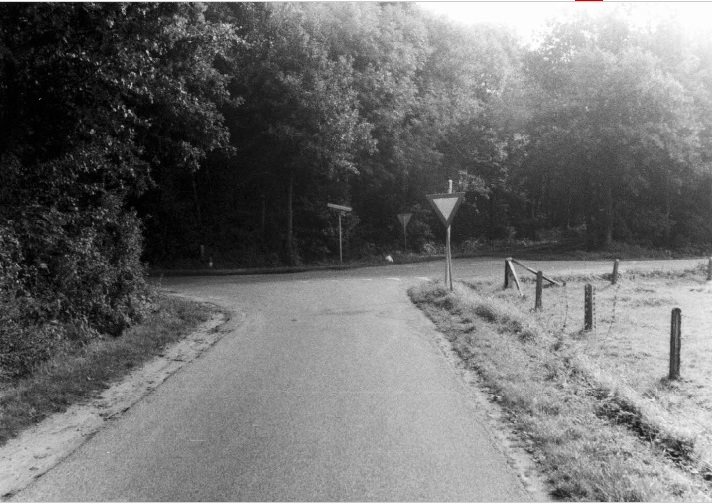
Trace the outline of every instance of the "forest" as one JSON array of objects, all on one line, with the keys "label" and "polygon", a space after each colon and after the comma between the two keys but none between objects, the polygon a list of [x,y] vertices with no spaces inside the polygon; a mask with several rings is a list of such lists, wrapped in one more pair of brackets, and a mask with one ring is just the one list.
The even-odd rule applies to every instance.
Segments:
[{"label": "forest", "polygon": [[637,30],[624,13],[595,20],[577,18],[549,26],[535,47],[525,47],[510,31],[492,26],[464,27],[430,15],[413,4],[339,3],[209,5],[204,18],[231,30],[237,42],[213,67],[223,76],[226,101],[216,107],[226,136],[225,147],[206,149],[198,167],[178,171],[171,163],[151,172],[155,184],[136,206],[146,227],[146,259],[155,264],[195,264],[202,243],[218,263],[235,266],[293,264],[332,260],[338,256],[337,217],[326,205],[327,201],[355,208],[345,220],[347,258],[356,259],[400,250],[402,232],[396,214],[413,213],[408,229],[413,252],[441,244],[443,231],[424,196],[446,190],[449,178],[467,195],[453,228],[453,240],[464,250],[492,240],[537,240],[563,237],[580,239],[580,246],[589,250],[609,247],[616,242],[678,250],[710,244],[712,199],[709,173],[712,46],[709,40],[689,40],[683,28],[672,23]]},{"label": "forest", "polygon": [[21,374],[52,347],[47,342],[89,339],[97,334],[118,334],[137,320],[151,302],[146,282],[147,266],[203,266],[208,255],[219,265],[237,267],[292,265],[333,261],[338,255],[337,217],[327,202],[354,208],[343,220],[347,260],[375,257],[402,248],[402,229],[396,214],[411,213],[407,245],[414,253],[435,250],[445,234],[424,195],[446,191],[448,179],[466,195],[452,229],[453,243],[465,251],[494,241],[571,239],[587,250],[603,250],[621,244],[691,253],[712,247],[712,38],[696,39],[673,20],[641,26],[626,9],[601,17],[576,16],[548,24],[535,42],[524,44],[507,28],[486,24],[466,26],[440,18],[411,3],[0,3],[0,366],[6,375]]}]

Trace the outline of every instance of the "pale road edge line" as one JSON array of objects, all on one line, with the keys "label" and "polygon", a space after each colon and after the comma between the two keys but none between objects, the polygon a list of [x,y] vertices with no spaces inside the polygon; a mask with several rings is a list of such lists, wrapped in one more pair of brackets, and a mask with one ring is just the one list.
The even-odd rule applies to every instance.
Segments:
[{"label": "pale road edge line", "polygon": [[221,312],[214,315],[194,332],[164,350],[163,354],[145,363],[102,392],[100,396],[71,406],[64,412],[53,414],[36,425],[25,430],[0,448],[0,501],[7,500],[68,457],[103,428],[107,421],[118,418],[140,400],[151,393],[177,371],[194,360],[217,343],[227,332],[225,325],[241,325],[245,318],[243,313],[226,311],[224,307],[220,307]]}]

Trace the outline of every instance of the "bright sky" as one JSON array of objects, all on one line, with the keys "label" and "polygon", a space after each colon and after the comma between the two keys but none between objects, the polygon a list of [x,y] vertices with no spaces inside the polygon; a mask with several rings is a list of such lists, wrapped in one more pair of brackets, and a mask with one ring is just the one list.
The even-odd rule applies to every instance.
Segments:
[{"label": "bright sky", "polygon": [[625,6],[642,22],[656,22],[657,20],[674,17],[691,30],[704,33],[708,36],[712,36],[712,2],[669,1],[665,2],[633,1],[626,2],[606,0],[602,2],[577,2],[573,0],[543,1],[529,0],[518,1],[483,1],[459,2],[441,1],[417,2],[421,7],[434,13],[444,15],[453,20],[467,24],[486,22],[511,26],[527,41],[537,29],[544,26],[547,19],[562,16],[567,17],[577,12],[585,11],[594,15],[599,12],[610,11]]}]

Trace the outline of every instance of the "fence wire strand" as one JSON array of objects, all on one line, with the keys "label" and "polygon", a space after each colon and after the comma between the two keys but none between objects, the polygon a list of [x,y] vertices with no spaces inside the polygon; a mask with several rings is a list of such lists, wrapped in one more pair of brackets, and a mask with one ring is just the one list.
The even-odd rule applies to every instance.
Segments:
[{"label": "fence wire strand", "polygon": [[[623,335],[630,328],[649,330],[653,339],[661,338],[666,341],[670,336],[670,314],[673,308],[678,307],[682,308],[682,340],[694,344],[705,342],[708,338],[712,345],[712,297],[708,292],[704,293],[709,300],[710,310],[694,312],[683,303],[660,307],[660,311],[653,317],[643,320],[629,316],[625,295],[630,284],[622,284],[620,276],[611,297],[611,290],[603,290],[611,283],[589,282],[596,287],[594,315],[596,321],[608,324],[603,339],[598,339],[597,324],[594,325],[593,337],[587,344],[600,346],[619,334]],[[583,294],[579,299],[579,290],[576,286],[576,292],[565,283],[558,290],[556,297],[549,296],[557,304],[550,313],[550,328],[560,328],[561,334],[579,329],[571,326],[579,322],[578,309],[583,316],[584,311]],[[688,415],[685,420],[689,426],[698,429],[697,435],[704,438],[708,447],[712,450],[712,423],[701,421],[698,416]],[[641,393],[641,397],[652,402],[658,402],[654,396],[648,396]],[[670,415],[676,414],[661,403],[660,407]],[[705,409],[699,414],[702,419],[712,411]],[[696,349],[687,347],[691,353]],[[583,317],[580,320],[583,325]]]}]

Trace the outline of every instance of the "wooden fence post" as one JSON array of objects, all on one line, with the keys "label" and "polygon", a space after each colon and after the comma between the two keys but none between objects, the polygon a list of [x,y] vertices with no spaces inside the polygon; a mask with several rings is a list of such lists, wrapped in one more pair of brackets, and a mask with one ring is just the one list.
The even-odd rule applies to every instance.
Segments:
[{"label": "wooden fence post", "polygon": [[613,285],[617,283],[618,275],[619,261],[620,260],[616,259],[614,261],[612,277],[612,281],[611,282]]},{"label": "wooden fence post", "polygon": [[543,275],[542,271],[538,271],[536,279],[536,288],[535,293],[536,291],[535,304],[535,310],[542,311],[542,293]]},{"label": "wooden fence post", "polygon": [[584,330],[589,331],[594,330],[596,326],[595,311],[595,287],[590,284],[585,284],[585,311]]},{"label": "wooden fence post", "polygon": [[676,380],[680,378],[680,361],[681,339],[681,309],[677,308],[673,308],[671,315],[670,351],[669,374],[669,380]]},{"label": "wooden fence post", "polygon": [[707,279],[708,281],[712,280],[712,257],[710,257],[708,263],[708,268]]},{"label": "wooden fence post", "polygon": [[504,275],[505,273],[504,280],[504,289],[507,289],[509,286],[510,266],[510,262],[511,258],[505,258],[505,262]]}]

